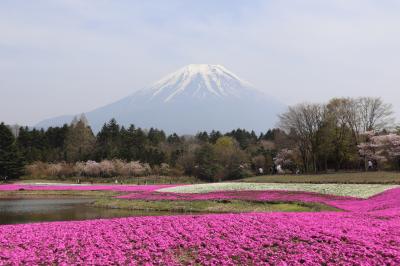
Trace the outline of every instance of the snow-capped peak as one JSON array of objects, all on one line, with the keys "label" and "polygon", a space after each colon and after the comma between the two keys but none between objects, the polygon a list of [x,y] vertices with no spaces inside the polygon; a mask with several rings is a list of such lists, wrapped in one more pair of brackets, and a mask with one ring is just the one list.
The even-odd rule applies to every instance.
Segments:
[{"label": "snow-capped peak", "polygon": [[[237,128],[243,128],[261,133],[276,123],[276,114],[283,112],[286,108],[272,97],[253,87],[248,83],[242,80],[221,65],[193,64],[184,67],[169,75],[152,85],[114,102],[86,113],[87,117],[92,128],[98,132],[106,121],[114,118],[125,127],[134,124],[143,128],[157,128],[162,129],[169,133],[188,134],[194,134],[199,131],[205,131],[218,130],[224,132]],[[52,118],[41,122],[36,127],[46,127],[68,123],[72,120],[71,116]]]},{"label": "snow-capped peak", "polygon": [[153,84],[150,88],[152,94],[151,98],[161,98],[164,102],[168,102],[180,95],[185,95],[198,98],[205,98],[211,96],[217,97],[232,96],[238,98],[244,89],[252,87],[249,83],[241,79],[221,65],[203,64],[190,64],[170,74]]}]

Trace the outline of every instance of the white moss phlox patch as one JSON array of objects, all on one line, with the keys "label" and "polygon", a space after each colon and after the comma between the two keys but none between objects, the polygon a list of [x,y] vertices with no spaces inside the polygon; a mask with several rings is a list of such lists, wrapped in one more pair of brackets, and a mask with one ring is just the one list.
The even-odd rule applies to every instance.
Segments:
[{"label": "white moss phlox patch", "polygon": [[319,184],[297,183],[233,183],[217,183],[201,184],[187,185],[160,189],[156,191],[162,192],[183,193],[205,193],[219,191],[227,191],[258,190],[279,190],[296,191],[313,192],[317,193],[341,196],[348,196],[360,198],[367,198],[385,191],[400,186],[393,185],[371,184]]}]

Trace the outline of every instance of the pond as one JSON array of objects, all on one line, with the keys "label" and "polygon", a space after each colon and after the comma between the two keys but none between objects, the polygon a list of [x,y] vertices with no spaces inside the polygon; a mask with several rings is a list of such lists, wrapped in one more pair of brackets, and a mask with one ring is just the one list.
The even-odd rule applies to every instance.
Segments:
[{"label": "pond", "polygon": [[60,221],[81,220],[107,218],[137,216],[164,215],[180,214],[164,211],[143,211],[120,209],[99,208],[89,205],[96,199],[90,198],[64,198],[22,199],[0,199],[0,224],[15,224],[50,221]]}]

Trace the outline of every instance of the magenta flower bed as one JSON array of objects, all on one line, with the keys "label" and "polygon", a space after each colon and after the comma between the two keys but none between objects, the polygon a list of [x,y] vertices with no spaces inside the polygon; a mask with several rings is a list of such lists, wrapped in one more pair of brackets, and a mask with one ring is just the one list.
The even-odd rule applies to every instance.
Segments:
[{"label": "magenta flower bed", "polygon": [[[257,213],[190,216],[149,217],[121,218],[117,219],[0,226],[0,264],[21,265],[51,264],[72,265],[107,265],[111,264],[134,265],[177,265],[187,262],[208,265],[301,265],[400,265],[400,189],[396,188],[385,192],[366,200],[325,196],[309,193],[261,192],[257,195],[247,191],[234,194],[227,192],[208,193],[207,198],[235,196],[248,197],[268,200],[282,197],[289,200],[298,199],[328,203],[346,210],[347,212],[294,213]],[[141,194],[153,197],[155,193],[143,192]],[[194,195],[185,196],[194,199]]]},{"label": "magenta flower bed", "polygon": [[119,219],[1,226],[0,231],[0,264],[21,265],[53,264],[74,265],[177,265],[185,261],[206,265],[301,265],[319,265],[323,263],[333,265],[400,265],[400,225],[398,215],[384,219],[363,214],[337,213],[281,213],[259,214],[255,214],[153,217],[125,218]]},{"label": "magenta flower bed", "polygon": [[224,191],[205,193],[170,193],[150,191],[136,191],[125,195],[117,196],[117,198],[127,199],[158,200],[206,200],[231,199],[265,201],[307,202],[322,203],[348,211],[360,211],[385,210],[392,209],[399,205],[400,209],[400,188],[395,188],[379,194],[367,199],[363,199],[314,193],[310,192],[286,191]]},{"label": "magenta flower bed", "polygon": [[101,190],[118,191],[122,192],[143,191],[154,191],[162,188],[173,187],[178,185],[35,185],[13,184],[8,185],[0,185],[0,191],[4,191],[27,190],[73,190],[80,191]]},{"label": "magenta flower bed", "polygon": [[309,192],[289,191],[284,191],[280,190],[274,191],[273,190],[263,191],[258,190],[256,191],[223,191],[204,193],[175,193],[151,191],[136,191],[125,195],[117,196],[117,198],[135,200],[133,199],[150,200],[183,200],[187,201],[202,200],[234,199],[244,200],[265,201],[290,201],[313,202],[329,203],[338,201],[349,200],[359,200],[356,198],[322,194]]}]

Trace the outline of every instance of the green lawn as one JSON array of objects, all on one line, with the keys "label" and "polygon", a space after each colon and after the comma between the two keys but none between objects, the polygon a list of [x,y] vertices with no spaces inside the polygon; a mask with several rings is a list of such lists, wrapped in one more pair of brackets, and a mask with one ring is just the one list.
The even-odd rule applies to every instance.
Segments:
[{"label": "green lawn", "polygon": [[345,173],[332,173],[328,174],[308,175],[274,175],[256,176],[242,179],[235,182],[265,183],[306,183],[325,184],[330,183],[353,184],[400,184],[400,172],[382,172],[367,172]]},{"label": "green lawn", "polygon": [[159,211],[179,212],[188,213],[227,213],[250,212],[305,212],[328,211],[336,211],[339,209],[325,205],[317,203],[285,202],[268,202],[254,201],[232,200],[200,200],[192,201],[170,200],[162,200],[156,201],[116,199],[101,199],[93,203],[96,207],[125,209],[134,210]]},{"label": "green lawn", "polygon": [[[255,176],[237,180],[234,182],[262,183],[303,183],[326,184],[330,183],[353,184],[400,184],[400,172],[387,172],[382,171],[378,172],[359,172],[319,174],[315,175],[311,174],[307,175],[275,175]],[[88,177],[66,177],[62,178],[58,177],[36,178],[25,176],[17,180],[15,180],[19,183],[46,182],[67,183],[75,183],[78,179],[82,182],[89,183],[114,183],[116,179],[120,182],[127,184],[192,184],[201,183],[205,182],[194,177],[184,176],[155,176],[133,177],[92,178]]]},{"label": "green lawn", "polygon": [[[105,184],[114,184],[116,179],[120,183],[132,185],[160,184],[188,184],[201,183],[201,181],[195,177],[191,176],[173,176],[153,175],[148,176],[134,177],[59,177],[55,176],[51,177],[41,177],[23,176],[13,181],[20,183],[34,183],[38,182],[51,183],[76,183],[78,180],[82,183]],[[0,182],[1,185],[1,179]]]}]

